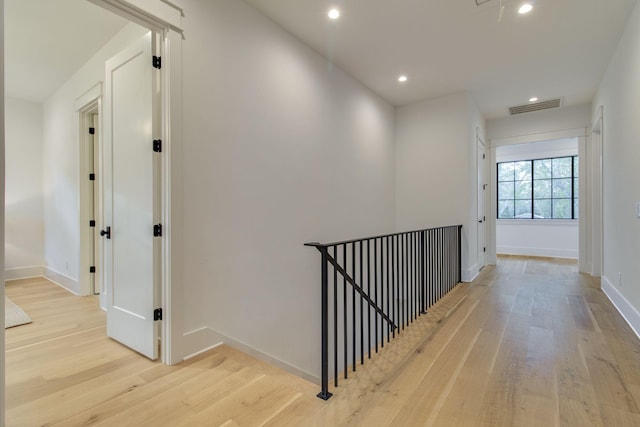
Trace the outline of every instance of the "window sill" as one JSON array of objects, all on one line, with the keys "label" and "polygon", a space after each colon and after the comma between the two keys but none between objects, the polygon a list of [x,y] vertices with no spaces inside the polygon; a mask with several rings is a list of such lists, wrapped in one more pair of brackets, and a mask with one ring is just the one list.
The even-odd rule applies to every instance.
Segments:
[{"label": "window sill", "polygon": [[578,226],[580,220],[574,219],[497,219],[496,222],[497,225],[515,225],[538,226]]}]

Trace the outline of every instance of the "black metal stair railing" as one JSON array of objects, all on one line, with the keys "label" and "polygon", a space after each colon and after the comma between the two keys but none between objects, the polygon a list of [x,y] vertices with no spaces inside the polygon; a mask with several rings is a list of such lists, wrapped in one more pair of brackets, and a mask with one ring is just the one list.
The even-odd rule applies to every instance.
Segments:
[{"label": "black metal stair railing", "polygon": [[[317,396],[325,400],[333,396],[329,391],[329,371],[333,367],[334,387],[338,386],[339,372],[347,380],[349,368],[355,371],[359,360],[361,365],[375,353],[398,334],[461,281],[461,239],[462,224],[330,243],[305,243],[321,251],[321,391]],[[329,359],[331,349],[334,357]]]}]

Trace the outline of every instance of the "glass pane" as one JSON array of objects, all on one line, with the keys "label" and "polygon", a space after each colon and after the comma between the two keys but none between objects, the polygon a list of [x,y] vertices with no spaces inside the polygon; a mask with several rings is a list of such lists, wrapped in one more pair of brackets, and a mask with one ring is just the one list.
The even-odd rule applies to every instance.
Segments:
[{"label": "glass pane", "polygon": [[572,171],[572,157],[566,157],[564,158],[556,158],[552,159],[553,178],[570,178]]},{"label": "glass pane", "polygon": [[531,200],[516,200],[515,205],[515,217],[518,218],[532,218],[531,209]]},{"label": "glass pane", "polygon": [[576,155],[574,158],[573,156],[574,166],[574,177],[578,177],[579,175],[579,159]]},{"label": "glass pane", "polygon": [[515,179],[523,181],[532,179],[531,174],[531,161],[521,161],[516,163],[515,164]]},{"label": "glass pane", "polygon": [[579,194],[579,180],[578,178],[574,178],[574,197],[577,198]]},{"label": "glass pane", "polygon": [[513,199],[514,197],[514,182],[500,182],[498,185],[498,200]]},{"label": "glass pane", "polygon": [[579,202],[577,198],[575,199],[574,200],[574,219],[578,219],[579,217]]},{"label": "glass pane", "polygon": [[536,199],[534,202],[534,218],[545,218],[549,219],[552,218],[551,205],[551,199]]},{"label": "glass pane", "polygon": [[515,179],[514,170],[514,162],[508,162],[506,163],[498,163],[498,181],[512,181]]},{"label": "glass pane", "polygon": [[531,181],[515,181],[515,199],[526,199],[531,200],[531,190],[532,186]]},{"label": "glass pane", "polygon": [[545,159],[541,160],[534,160],[534,179],[547,179],[551,178],[551,159]]},{"label": "glass pane", "polygon": [[571,178],[566,178],[562,179],[552,179],[553,197],[556,198],[572,198],[571,189],[571,182],[572,182]]},{"label": "glass pane", "polygon": [[571,199],[553,199],[553,219],[572,219],[571,212],[571,203],[572,203]]},{"label": "glass pane", "polygon": [[512,200],[506,200],[504,201],[499,201],[498,204],[498,219],[503,218],[501,219],[508,218],[513,218],[514,216],[514,201]]},{"label": "glass pane", "polygon": [[537,178],[534,182],[534,199],[545,198],[551,198],[551,179],[538,180]]}]

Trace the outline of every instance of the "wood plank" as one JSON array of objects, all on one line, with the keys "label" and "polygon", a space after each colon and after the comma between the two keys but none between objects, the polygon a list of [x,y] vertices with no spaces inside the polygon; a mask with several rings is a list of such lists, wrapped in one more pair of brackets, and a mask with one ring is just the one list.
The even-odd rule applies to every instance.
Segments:
[{"label": "wood plank", "polygon": [[125,425],[324,426],[397,425],[476,426],[481,425],[640,426],[640,342],[601,291],[597,279],[578,274],[576,264],[563,260],[500,256],[498,266],[487,266],[473,283],[458,286],[370,360],[332,391],[335,396],[326,402],[315,397],[319,387],[224,345],[173,367],[150,361],[105,337],[105,317],[95,297],[79,298],[41,278],[16,281],[6,287],[7,294],[34,318],[33,324],[7,330],[6,375],[7,425]]}]

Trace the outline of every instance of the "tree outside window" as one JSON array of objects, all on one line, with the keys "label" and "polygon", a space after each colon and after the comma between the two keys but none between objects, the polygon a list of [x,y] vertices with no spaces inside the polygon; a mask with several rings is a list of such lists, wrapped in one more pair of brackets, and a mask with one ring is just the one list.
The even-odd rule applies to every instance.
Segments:
[{"label": "tree outside window", "polygon": [[497,163],[498,189],[498,219],[578,219],[578,156],[517,161]]}]

